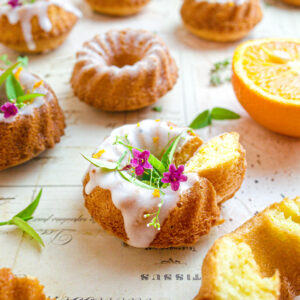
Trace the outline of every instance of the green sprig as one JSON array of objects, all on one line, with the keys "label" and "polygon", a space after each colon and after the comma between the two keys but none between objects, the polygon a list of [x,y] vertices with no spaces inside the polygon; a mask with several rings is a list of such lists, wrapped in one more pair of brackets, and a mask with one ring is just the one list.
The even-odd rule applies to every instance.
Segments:
[{"label": "green sprig", "polygon": [[152,111],[158,112],[162,112],[162,106],[154,106],[153,108],[152,106]]},{"label": "green sprig", "polygon": [[147,218],[153,216],[152,220],[147,225],[147,227],[153,226],[155,228],[159,230],[160,230],[161,226],[160,224],[159,217],[161,210],[162,205],[163,207],[164,201],[163,197],[161,197],[161,202],[159,203],[157,212],[150,214],[146,214],[145,213],[144,218]]},{"label": "green sprig", "polygon": [[8,55],[6,54],[4,54],[0,56],[0,61],[1,61],[6,65],[8,66],[11,65],[12,62],[8,59]]},{"label": "green sprig", "polygon": [[213,86],[218,86],[222,84],[231,80],[231,77],[227,76],[228,77],[224,76],[224,74],[229,68],[231,64],[231,62],[229,58],[228,58],[223,61],[215,63],[210,71],[210,84]]},{"label": "green sprig", "polygon": [[29,61],[27,56],[22,57],[24,56],[19,56],[17,59],[18,62],[20,62],[20,65],[23,67],[27,67],[28,65],[28,61]]},{"label": "green sprig", "polygon": [[[0,79],[0,86],[5,83],[5,89],[7,98],[10,102],[15,104],[19,109],[26,105],[26,102],[32,100],[36,98],[45,96],[45,94],[37,93],[31,93],[25,94],[24,90],[19,80],[17,80],[14,74],[14,70],[19,66],[24,67],[28,65],[28,57],[23,57],[19,56],[17,62],[8,68],[1,74]],[[8,65],[11,65],[11,62],[7,59],[7,55],[1,55],[0,60],[1,60]]]},{"label": "green sprig", "polygon": [[190,128],[194,129],[198,129],[206,127],[212,124],[212,120],[230,120],[239,119],[240,115],[232,111],[225,108],[217,107],[214,108],[210,110],[206,110],[202,112],[193,120],[189,126]]},{"label": "green sprig", "polygon": [[27,222],[32,219],[33,219],[33,215],[39,204],[42,193],[42,189],[40,189],[40,190],[34,201],[30,203],[27,207],[20,212],[14,216],[8,221],[2,222],[0,222],[0,226],[9,225],[14,225],[18,227],[24,232],[26,233],[39,243],[40,245],[45,246],[43,241],[41,237],[39,235]]}]

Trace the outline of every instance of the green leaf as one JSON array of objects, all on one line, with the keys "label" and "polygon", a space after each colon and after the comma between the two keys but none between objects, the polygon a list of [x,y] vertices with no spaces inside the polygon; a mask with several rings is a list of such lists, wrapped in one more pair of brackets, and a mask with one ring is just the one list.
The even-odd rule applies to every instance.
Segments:
[{"label": "green leaf", "polygon": [[[14,74],[12,73],[7,77],[6,82],[6,94],[9,100],[16,99],[20,96],[23,96],[24,94],[23,88],[22,87],[17,79],[16,79]],[[18,104],[18,101],[17,102]]]},{"label": "green leaf", "polygon": [[219,74],[212,74],[210,80],[210,84],[214,86],[218,86],[222,84],[222,82],[221,78]]},{"label": "green leaf", "polygon": [[217,120],[226,120],[239,119],[240,117],[240,115],[230,110],[224,108],[218,107],[216,107],[212,109],[211,113],[212,119]]},{"label": "green leaf", "polygon": [[21,57],[23,56],[19,56],[17,59],[18,62],[20,62],[20,64],[22,67],[26,67],[28,64],[28,57],[27,56]]},{"label": "green leaf", "polygon": [[26,208],[14,216],[22,219],[26,221],[27,221],[31,218],[39,204],[42,193],[42,189],[41,188],[38,194],[34,200],[34,201],[29,204]]},{"label": "green leaf", "polygon": [[222,84],[227,81],[228,81],[228,77],[224,78],[224,72],[229,69],[231,62],[228,58],[223,61],[218,62],[214,64],[210,71],[210,84],[213,86],[218,86]]},{"label": "green leaf", "polygon": [[11,65],[12,62],[8,59],[8,55],[6,54],[4,54],[0,56],[0,60],[6,65]]},{"label": "green leaf", "polygon": [[182,133],[176,137],[168,148],[165,152],[162,157],[162,162],[165,167],[165,170],[168,170],[168,168],[171,163],[173,159],[173,157],[179,142],[182,137]]},{"label": "green leaf", "polygon": [[162,112],[162,106],[154,106],[152,109],[152,111],[158,112]]},{"label": "green leaf", "polygon": [[211,114],[209,110],[206,110],[201,113],[193,120],[189,126],[190,128],[194,129],[198,129],[203,128],[211,124]]},{"label": "green leaf", "polygon": [[16,63],[7,69],[1,74],[0,79],[0,86],[2,85],[10,74],[12,74],[13,70],[21,63],[19,62]]},{"label": "green leaf", "polygon": [[124,171],[118,171],[121,176],[126,180],[131,183],[143,188],[151,190],[153,190],[156,188],[154,187],[153,187],[145,183],[144,183],[141,181],[130,175],[128,172]]},{"label": "green leaf", "polygon": [[22,103],[22,102],[37,98],[37,97],[41,97],[45,96],[45,94],[33,93],[32,94],[28,94],[21,96],[17,97],[17,101],[18,103]]},{"label": "green leaf", "polygon": [[16,217],[13,217],[9,223],[18,226],[21,230],[25,232],[38,242],[40,244],[43,246],[45,246],[43,241],[42,239],[36,231],[25,221],[20,218],[15,216]]},{"label": "green leaf", "polygon": [[111,162],[98,159],[90,158],[86,157],[85,155],[81,154],[83,157],[95,166],[101,168],[111,170],[116,170],[118,168],[118,164],[115,162]]},{"label": "green leaf", "polygon": [[151,153],[148,160],[148,161],[161,175],[165,170],[165,168],[162,162],[153,155]]},{"label": "green leaf", "polygon": [[5,85],[6,85],[6,93],[7,97],[9,100],[16,99],[17,97],[17,96],[13,83],[13,75],[11,74],[10,73],[8,77],[7,77]]}]

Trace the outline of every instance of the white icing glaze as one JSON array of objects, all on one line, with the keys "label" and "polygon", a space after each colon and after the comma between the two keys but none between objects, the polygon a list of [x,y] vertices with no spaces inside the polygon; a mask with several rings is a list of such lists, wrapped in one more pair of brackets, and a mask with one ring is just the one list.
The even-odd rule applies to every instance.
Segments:
[{"label": "white icing glaze", "polygon": [[[106,72],[108,72],[112,79],[123,76],[130,76],[134,80],[145,70],[156,70],[161,63],[161,57],[164,57],[167,50],[166,46],[154,35],[150,33],[142,31],[128,30],[121,38],[124,38],[124,43],[120,46],[120,36],[125,32],[114,30],[98,35],[90,41],[84,44],[83,48],[77,53],[77,63],[80,62],[84,63],[84,67],[75,75],[80,77],[86,72],[92,69],[96,69],[96,74],[91,78],[87,84],[89,87],[93,87]],[[122,54],[122,47],[128,47],[130,54],[130,47],[134,47],[134,50],[138,49],[142,56],[134,65],[127,65],[120,67],[110,64],[111,58]],[[155,82],[158,87],[162,82],[158,80]],[[175,67],[171,63],[170,68]],[[170,73],[176,70],[170,69]]]},{"label": "white icing glaze", "polygon": [[26,42],[29,49],[34,51],[35,45],[32,35],[31,20],[34,16],[38,17],[39,24],[42,29],[46,32],[50,32],[52,28],[52,25],[48,17],[48,9],[49,5],[55,5],[60,7],[67,11],[72,13],[78,17],[81,17],[81,12],[68,0],[37,0],[31,4],[24,4],[20,6],[13,8],[9,5],[7,5],[7,0],[0,0],[0,16],[4,15],[7,16],[8,20],[11,24],[16,24],[20,21],[24,38]]},{"label": "white icing glaze", "polygon": [[[144,219],[145,212],[150,213],[157,211],[160,198],[156,198],[152,195],[153,191],[142,188],[128,182],[122,178],[118,172],[114,171],[105,171],[90,164],[88,171],[90,179],[85,188],[85,193],[90,194],[97,186],[111,191],[112,200],[114,204],[121,212],[123,216],[125,229],[128,237],[128,244],[137,247],[145,248],[149,246],[157,234],[157,229],[146,226],[152,218]],[[114,130],[108,138],[97,148],[96,152],[103,149],[105,150],[100,160],[117,161],[126,149],[121,145],[113,145],[117,136],[123,136],[127,133],[130,144],[138,148],[147,149],[154,155],[159,157],[170,140],[186,130],[186,128],[174,127],[173,129],[166,122],[150,120],[140,122],[140,126],[135,125],[126,125]],[[170,187],[165,190],[164,203],[159,218],[161,225],[174,207],[175,208],[181,194],[189,190],[198,179],[197,173],[187,173],[188,181],[180,184],[180,189],[176,192],[172,191]],[[183,134],[183,138],[178,146],[178,151],[192,137],[187,134]],[[129,162],[130,156],[124,159],[123,167]],[[154,137],[159,137],[158,143],[153,142]]]},{"label": "white icing glaze", "polygon": [[[13,122],[21,115],[29,115],[33,113],[35,108],[39,107],[45,103],[45,97],[38,97],[34,99],[33,103],[24,106],[23,108],[19,109],[18,114],[14,116],[8,118],[4,118],[4,114],[0,112],[0,122],[8,123],[12,123]],[[20,82],[23,87],[24,87],[25,91],[27,90],[31,91],[34,86],[35,83],[40,81],[40,79],[39,79],[29,72],[23,71],[20,74]],[[34,89],[34,93],[39,93],[47,95],[48,93],[48,99],[51,100],[52,96],[46,88],[42,85]],[[4,83],[1,87],[0,96],[1,97],[5,92],[4,85],[5,87]],[[1,71],[0,73],[1,75],[3,71]]]}]

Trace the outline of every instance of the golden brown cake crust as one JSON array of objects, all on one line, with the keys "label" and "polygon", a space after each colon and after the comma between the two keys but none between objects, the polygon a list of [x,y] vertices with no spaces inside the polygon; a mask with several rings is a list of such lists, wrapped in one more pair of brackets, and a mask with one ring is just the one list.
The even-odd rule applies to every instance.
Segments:
[{"label": "golden brown cake crust", "polygon": [[259,1],[260,0],[249,0],[240,5],[235,5],[234,2],[230,2],[223,4],[214,2],[210,2],[190,0],[185,0],[182,6],[181,11],[182,19],[186,28],[199,37],[210,40],[222,42],[232,41],[240,39],[247,35],[251,29],[260,22],[263,16]]},{"label": "golden brown cake crust", "polygon": [[[171,212],[169,216],[162,225],[161,229],[149,247],[160,248],[164,248],[185,246],[195,244],[201,236],[207,234],[210,230],[212,226],[216,225],[219,217],[220,211],[216,201],[216,194],[212,184],[206,179],[202,178],[189,190],[185,194],[181,195],[176,207]],[[111,194],[109,190],[105,190],[100,187],[96,187],[89,195],[85,193],[85,187],[89,180],[89,174],[87,174],[83,183],[84,188],[83,192],[86,207],[95,221],[99,223],[105,230],[121,239],[125,242],[128,240],[124,226],[123,216],[120,210],[116,208],[111,199]]]},{"label": "golden brown cake crust", "polygon": [[[48,92],[45,103],[39,107],[34,109],[34,113],[29,115],[17,115],[16,120],[10,123],[0,122],[0,171],[23,163],[31,159],[47,149],[54,147],[54,145],[60,141],[60,137],[64,134],[65,123],[63,113],[58,103],[56,96],[50,86],[45,83],[44,86]],[[39,77],[35,76],[39,81]]]},{"label": "golden brown cake crust", "polygon": [[300,4],[300,0],[283,0],[283,2],[285,2],[287,4],[294,6],[298,6],[299,8]]},{"label": "golden brown cake crust", "polygon": [[178,71],[176,64],[163,41],[155,35],[146,31],[128,29],[120,31],[113,30],[101,35],[97,35],[93,40],[85,43],[83,49],[77,53],[77,61],[74,67],[71,82],[75,95],[81,100],[93,106],[106,111],[125,111],[136,110],[151,105],[170,90],[177,81]]},{"label": "golden brown cake crust", "polygon": [[[215,293],[212,282],[213,280],[213,270],[216,265],[216,255],[218,251],[221,251],[219,245],[223,238],[229,238],[249,245],[254,255],[255,260],[259,267],[263,277],[272,277],[278,269],[281,281],[280,300],[291,300],[300,295],[300,253],[299,236],[297,241],[291,236],[289,236],[289,232],[283,229],[283,234],[285,238],[279,238],[277,233],[270,224],[270,219],[265,216],[270,210],[278,208],[285,201],[289,199],[285,199],[280,203],[276,203],[270,206],[249,220],[233,232],[222,237],[217,240],[208,252],[204,260],[202,268],[202,285],[198,295],[196,296],[195,300],[211,300],[215,299]],[[300,198],[296,198],[295,201]]]},{"label": "golden brown cake crust", "polygon": [[20,278],[14,276],[10,269],[4,268],[0,270],[0,299],[3,300],[52,300],[45,296],[43,291],[44,287],[39,283],[37,279],[25,278],[24,277]]},{"label": "golden brown cake crust", "polygon": [[35,44],[35,49],[29,49],[24,37],[20,21],[16,24],[10,24],[6,16],[4,15],[0,16],[0,43],[1,43],[10,48],[20,52],[33,53],[40,53],[53,50],[62,44],[77,21],[79,19],[73,13],[65,11],[64,9],[53,4],[48,6],[48,17],[52,25],[52,29],[48,32],[44,31],[40,26],[37,16],[33,16],[31,20],[31,27],[33,40]]},{"label": "golden brown cake crust", "polygon": [[93,10],[97,12],[114,16],[124,16],[134,14],[139,12],[150,0],[86,0]]}]

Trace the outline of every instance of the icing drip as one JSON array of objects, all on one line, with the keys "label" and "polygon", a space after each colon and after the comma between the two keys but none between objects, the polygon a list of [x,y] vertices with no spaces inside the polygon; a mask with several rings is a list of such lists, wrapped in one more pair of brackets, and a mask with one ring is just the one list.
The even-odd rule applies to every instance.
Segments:
[{"label": "icing drip", "polygon": [[[88,170],[90,179],[85,187],[85,191],[88,195],[97,187],[110,190],[113,203],[121,212],[123,216],[125,229],[129,240],[126,242],[130,245],[143,248],[148,247],[155,238],[158,232],[154,227],[146,227],[150,220],[144,218],[144,213],[151,213],[157,211],[160,198],[156,198],[152,195],[153,191],[142,188],[128,182],[123,179],[118,172],[108,172],[91,165]],[[138,148],[147,149],[158,158],[170,139],[174,138],[184,131],[184,128],[171,127],[165,122],[157,122],[153,120],[145,120],[138,125],[126,125],[115,130],[111,134],[98,148],[96,152],[103,149],[106,150],[101,157],[102,160],[113,161],[117,161],[126,149],[120,145],[113,145],[117,136],[123,136],[127,134],[130,144]],[[188,181],[181,183],[179,190],[175,192],[169,187],[165,190],[164,203],[159,218],[161,225],[175,206],[181,194],[187,192],[194,184],[198,179],[197,173],[187,173]],[[188,134],[184,134],[178,147],[179,150],[186,142],[192,138]],[[124,159],[123,166],[125,166],[130,158]],[[159,142],[154,143],[152,138],[159,138]]]},{"label": "icing drip", "polygon": [[5,15],[10,23],[11,24],[16,24],[20,22],[22,29],[23,35],[29,49],[33,51],[36,47],[32,36],[31,19],[35,16],[37,16],[40,27],[46,32],[50,32],[52,28],[52,25],[48,17],[48,9],[49,5],[55,5],[60,7],[67,11],[72,13],[79,18],[81,17],[81,12],[68,1],[70,0],[37,0],[33,3],[29,4],[24,4],[20,6],[13,8],[7,4],[7,0],[0,0],[0,16]]},{"label": "icing drip", "polygon": [[[39,107],[45,103],[45,97],[38,97],[34,99],[34,101],[30,104],[26,105],[20,109],[19,110],[17,115],[8,118],[4,118],[4,114],[0,113],[0,122],[9,123],[10,123],[14,122],[19,115],[29,115],[33,113],[35,108]],[[20,81],[25,90],[29,90],[31,91],[34,86],[35,83],[39,81],[39,79],[33,75],[23,70],[20,74]],[[47,98],[51,100],[52,96],[48,91],[43,85],[40,86],[36,88],[35,87],[34,93],[39,93],[47,95]],[[1,87],[0,94],[0,98],[4,98],[3,95],[5,95],[5,89],[3,84]],[[2,70],[0,74],[3,72]]]}]

